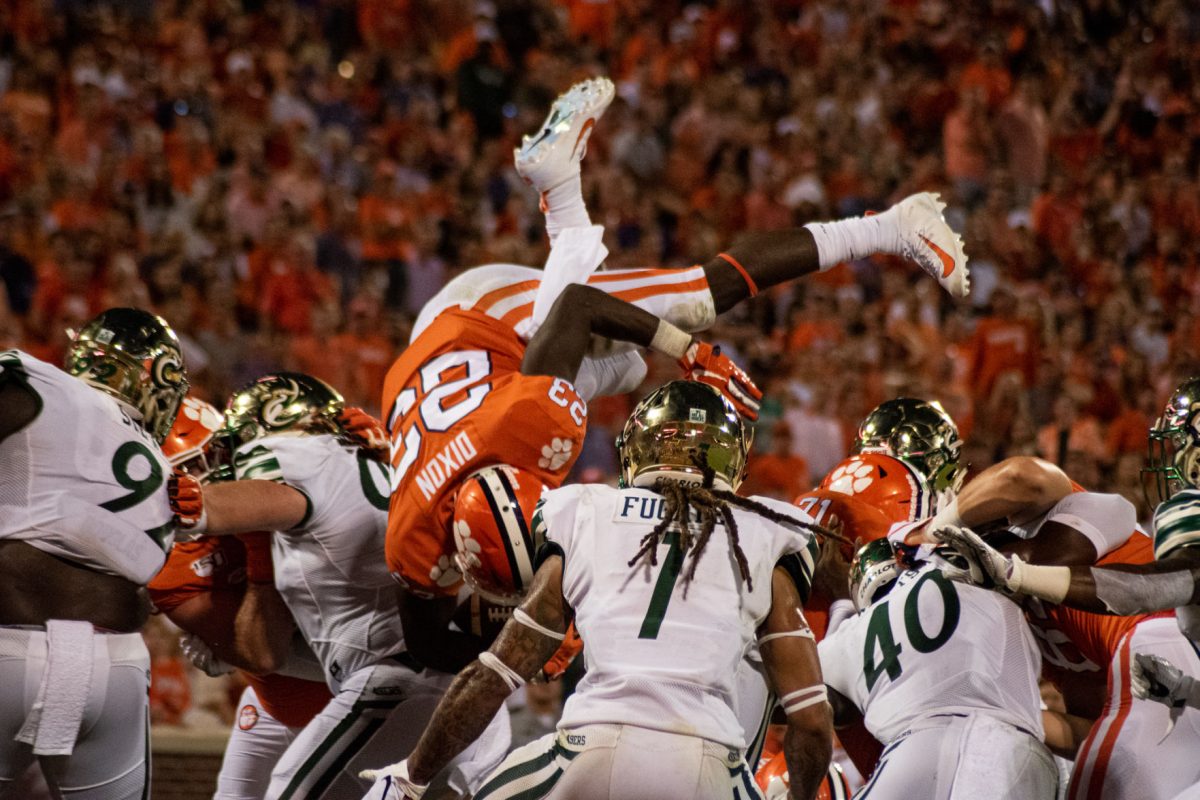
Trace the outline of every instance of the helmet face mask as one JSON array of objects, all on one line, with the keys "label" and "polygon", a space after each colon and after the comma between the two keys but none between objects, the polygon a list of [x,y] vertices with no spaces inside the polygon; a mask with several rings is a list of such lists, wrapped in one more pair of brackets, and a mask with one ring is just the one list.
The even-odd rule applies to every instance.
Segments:
[{"label": "helmet face mask", "polygon": [[496,465],[481,469],[464,480],[455,493],[452,524],[455,547],[454,565],[468,587],[476,594],[493,603],[508,606],[518,605],[532,585],[536,553],[544,539],[544,531],[538,530],[535,517],[536,508],[545,486],[532,474],[507,465]]},{"label": "helmet face mask", "polygon": [[66,370],[91,386],[119,400],[160,444],[172,426],[188,388],[181,347],[174,333],[163,319],[140,309],[115,308],[107,310],[90,321],[75,335],[66,359]]},{"label": "helmet face mask", "polygon": [[955,424],[939,403],[912,398],[898,398],[882,403],[861,422],[852,453],[883,453],[902,460],[919,470],[928,482],[937,499],[936,506],[940,508],[960,490],[965,480],[967,470],[960,462],[962,442]]},{"label": "helmet face mask", "polygon": [[849,579],[850,596],[856,608],[860,612],[887,593],[901,572],[892,544],[886,539],[877,539],[859,548],[850,564]]},{"label": "helmet face mask", "polygon": [[700,482],[710,473],[717,488],[736,490],[744,478],[752,435],[733,406],[712,387],[692,381],[679,380],[664,385],[638,403],[616,441],[620,464],[620,486],[625,487],[650,487],[661,478]]},{"label": "helmet face mask", "polygon": [[1174,392],[1163,413],[1154,424],[1148,434],[1148,464],[1142,471],[1143,487],[1148,502],[1153,507],[1181,491],[1200,487],[1200,378],[1191,378],[1179,385]]},{"label": "helmet face mask", "polygon": [[317,378],[302,373],[280,372],[262,377],[234,393],[227,404],[223,426],[216,436],[230,453],[250,441],[272,435],[310,435],[331,434],[340,436],[345,433],[336,419],[344,407],[344,400],[336,389]]}]

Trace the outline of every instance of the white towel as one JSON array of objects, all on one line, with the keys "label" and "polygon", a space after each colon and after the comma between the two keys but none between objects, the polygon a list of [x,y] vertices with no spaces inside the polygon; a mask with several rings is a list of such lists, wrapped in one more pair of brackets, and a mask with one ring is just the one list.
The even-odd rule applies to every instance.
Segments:
[{"label": "white towel", "polygon": [[532,317],[535,328],[544,322],[554,302],[568,284],[586,282],[587,277],[595,271],[607,256],[608,252],[602,241],[604,229],[598,225],[566,228],[558,234],[545,265],[541,282],[535,297]]},{"label": "white towel", "polygon": [[93,677],[94,630],[90,623],[72,620],[49,620],[46,626],[47,655],[41,683],[34,703],[15,740],[32,746],[35,755],[70,755],[76,742],[89,696]]}]

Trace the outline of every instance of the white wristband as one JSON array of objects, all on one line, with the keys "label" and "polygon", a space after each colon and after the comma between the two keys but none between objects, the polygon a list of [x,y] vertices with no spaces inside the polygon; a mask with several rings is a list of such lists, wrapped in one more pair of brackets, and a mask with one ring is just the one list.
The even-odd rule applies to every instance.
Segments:
[{"label": "white wristband", "polygon": [[478,659],[481,664],[496,673],[512,692],[525,683],[524,679],[514,670],[489,651],[484,651],[479,654]]},{"label": "white wristband", "polygon": [[560,641],[565,640],[565,633],[558,633],[543,626],[538,623],[521,608],[516,608],[512,614],[513,618],[517,623],[522,624],[550,638]]},{"label": "white wristband", "polygon": [[779,698],[779,702],[786,714],[791,714],[820,703],[826,702],[828,697],[827,689],[824,684],[820,684],[789,693]]},{"label": "white wristband", "polygon": [[1029,564],[1018,557],[1012,556],[1012,573],[1009,578],[1008,588],[1015,593],[1021,593],[1034,596],[1055,603],[1061,603],[1068,593],[1071,581],[1071,568],[1063,566],[1042,566]]},{"label": "white wristband", "polygon": [[691,344],[692,336],[685,331],[664,320],[660,320],[657,330],[649,345],[650,349],[676,359],[682,358]]}]

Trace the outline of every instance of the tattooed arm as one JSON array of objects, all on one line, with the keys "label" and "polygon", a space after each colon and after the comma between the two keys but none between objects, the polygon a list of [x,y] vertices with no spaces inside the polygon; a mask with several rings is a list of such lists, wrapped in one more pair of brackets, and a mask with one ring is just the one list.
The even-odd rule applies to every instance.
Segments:
[{"label": "tattooed arm", "polygon": [[[416,747],[407,760],[409,778],[419,784],[426,784],[455,756],[476,740],[490,722],[517,683],[514,677],[507,678],[477,659],[460,672],[441,701]],[[488,652],[523,681],[532,678],[555,653],[562,641],[542,633],[514,618],[509,620]],[[557,633],[565,632],[573,614],[562,594],[562,557],[551,556],[539,567],[529,594],[520,607],[536,624]]]},{"label": "tattooed arm", "polygon": [[772,574],[772,607],[759,632],[760,649],[769,684],[779,698],[787,720],[783,749],[791,778],[791,795],[799,800],[815,798],[830,762],[832,749],[832,711],[823,681],[816,644],[802,611],[802,603],[794,582],[784,569],[777,567]]}]

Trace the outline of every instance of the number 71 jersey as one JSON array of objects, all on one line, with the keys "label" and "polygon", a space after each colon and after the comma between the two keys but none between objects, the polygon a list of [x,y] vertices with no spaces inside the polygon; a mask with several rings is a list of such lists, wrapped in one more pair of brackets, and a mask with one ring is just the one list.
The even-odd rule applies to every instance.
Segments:
[{"label": "number 71 jersey", "polygon": [[587,406],[569,382],[548,376],[529,376],[519,373],[526,345],[511,328],[486,315],[471,310],[453,309],[442,312],[395,362],[385,379],[383,401],[391,444],[392,477],[386,549],[387,562],[392,575],[413,592],[425,596],[454,596],[462,579],[453,565],[454,542],[451,527],[455,491],[464,479],[477,470],[490,465],[507,464],[527,472],[550,487],[560,486],[578,457],[586,430]]},{"label": "number 71 jersey", "polygon": [[163,566],[175,529],[165,486],[171,469],[153,437],[124,411],[119,402],[61,370],[20,351],[0,352],[0,382],[19,381],[37,395],[41,411],[29,425],[0,442],[0,539],[16,539],[73,562],[143,585]]}]

